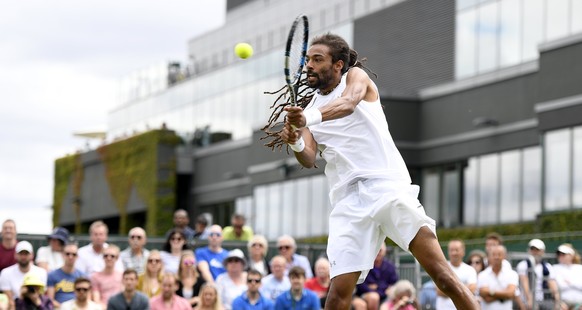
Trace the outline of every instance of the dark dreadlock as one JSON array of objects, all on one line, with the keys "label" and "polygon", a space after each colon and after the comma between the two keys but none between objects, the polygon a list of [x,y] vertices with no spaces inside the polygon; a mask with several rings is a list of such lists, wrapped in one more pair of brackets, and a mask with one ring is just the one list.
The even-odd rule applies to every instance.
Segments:
[{"label": "dark dreadlock", "polygon": [[[277,149],[281,150],[284,144],[280,136],[285,119],[279,120],[280,117],[285,107],[291,104],[291,99],[288,87],[286,85],[273,92],[263,92],[266,94],[278,96],[270,107],[273,110],[266,125],[261,130],[266,133],[260,140],[270,139],[265,145],[273,150]],[[318,44],[329,46],[333,64],[342,59],[344,66],[341,71],[342,75],[348,71],[352,67],[358,67],[377,77],[377,75],[366,67],[364,65],[366,58],[358,60],[358,55],[356,51],[350,48],[346,41],[339,36],[328,33],[312,39],[311,46]],[[307,80],[305,78],[300,81],[297,97],[298,106],[304,109],[310,103],[315,91],[307,86]],[[286,150],[289,154],[288,146]]]}]

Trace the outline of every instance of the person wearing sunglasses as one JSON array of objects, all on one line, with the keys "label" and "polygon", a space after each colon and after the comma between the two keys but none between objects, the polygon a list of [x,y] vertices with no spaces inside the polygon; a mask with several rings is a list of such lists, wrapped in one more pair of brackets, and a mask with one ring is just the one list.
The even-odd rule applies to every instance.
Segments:
[{"label": "person wearing sunglasses", "polygon": [[206,282],[197,270],[196,261],[193,251],[187,250],[189,251],[183,251],[181,257],[178,272],[178,281],[179,279],[178,288],[176,294],[188,300],[192,307],[196,306],[199,302],[199,296],[200,289],[205,282]]},{"label": "person wearing sunglasses", "polygon": [[[78,258],[76,262],[76,268],[80,270],[89,276],[95,272],[101,271],[104,269],[105,263],[103,259],[104,250],[110,245],[107,243],[108,237],[108,226],[103,221],[99,220],[92,223],[89,228],[89,232],[91,243],[79,248],[78,253]],[[124,269],[121,261],[117,260],[115,267],[118,271],[123,272]]]},{"label": "person wearing sunglasses", "polygon": [[60,304],[75,298],[74,287],[74,281],[78,278],[87,276],[82,272],[74,267],[77,259],[77,255],[78,247],[76,243],[71,243],[64,246],[62,253],[63,259],[63,266],[53,271],[49,272],[47,280],[47,295],[52,301],[56,309],[62,305]]},{"label": "person wearing sunglasses", "polygon": [[190,247],[187,242],[187,238],[183,231],[179,229],[173,229],[170,233],[166,239],[166,241],[160,253],[162,261],[164,267],[164,271],[169,272],[176,273],[178,272],[179,264],[181,258],[182,252],[186,250],[190,250]]},{"label": "person wearing sunglasses", "polygon": [[90,300],[91,290],[91,282],[88,278],[80,277],[75,280],[74,285],[75,298],[66,302],[61,305],[60,310],[101,310],[104,308],[99,304]]},{"label": "person wearing sunglasses", "polygon": [[139,275],[137,289],[145,294],[149,298],[157,295],[161,293],[161,285],[162,277],[164,273],[163,266],[160,253],[158,250],[151,250],[146,263],[145,272]]},{"label": "person wearing sunglasses", "polygon": [[134,227],[129,231],[128,236],[128,247],[120,252],[120,259],[125,269],[131,269],[136,270],[137,274],[143,273],[147,258],[149,255],[149,250],[145,248],[147,241],[147,237],[146,233],[144,229],[140,227]]},{"label": "person wearing sunglasses", "polygon": [[248,258],[247,257],[248,265],[247,269],[254,269],[260,272],[263,277],[271,273],[269,264],[266,257],[268,250],[268,243],[266,239],[263,235],[255,235],[247,242]]},{"label": "person wearing sunglasses", "polygon": [[302,267],[305,272],[306,278],[309,279],[313,277],[313,272],[309,261],[307,257],[296,253],[296,243],[294,238],[288,235],[283,235],[278,238],[277,243],[277,247],[279,251],[279,254],[285,257],[287,261],[286,273],[288,273],[291,268],[295,266]]},{"label": "person wearing sunglasses", "polygon": [[219,275],[226,272],[223,262],[228,255],[228,251],[222,248],[223,239],[222,232],[222,227],[218,225],[212,225],[210,228],[208,238],[208,246],[199,248],[195,251],[195,255],[198,261],[198,268],[206,282],[213,283]]},{"label": "person wearing sunglasses", "polygon": [[274,303],[270,300],[261,295],[260,291],[261,285],[262,275],[259,271],[254,269],[250,269],[247,273],[247,288],[246,292],[235,298],[232,304],[232,309],[249,310],[255,309],[262,310],[269,310],[274,309]]},{"label": "person wearing sunglasses", "polygon": [[93,289],[92,290],[92,300],[105,307],[110,297],[122,290],[122,272],[115,269],[116,262],[118,261],[120,251],[118,246],[114,245],[110,245],[103,251],[103,259],[105,264],[105,268],[102,271],[93,273],[90,277]]},{"label": "person wearing sunglasses", "polygon": [[582,309],[582,267],[579,256],[573,246],[568,243],[566,243],[559,245],[556,251],[556,256],[559,263],[554,265],[554,269],[556,273],[556,282],[561,293],[562,301],[569,309]]},{"label": "person wearing sunglasses", "polygon": [[247,287],[246,286],[247,273],[245,270],[246,262],[243,251],[239,249],[234,249],[229,252],[227,257],[224,259],[223,264],[227,271],[217,277],[215,283],[217,284],[224,308],[227,310],[233,309],[232,304],[233,300],[245,291]]}]

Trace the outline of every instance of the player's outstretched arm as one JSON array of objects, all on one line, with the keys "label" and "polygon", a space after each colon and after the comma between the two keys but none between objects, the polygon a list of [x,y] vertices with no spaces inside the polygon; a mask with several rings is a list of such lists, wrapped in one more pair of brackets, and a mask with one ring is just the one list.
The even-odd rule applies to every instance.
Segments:
[{"label": "player's outstretched arm", "polygon": [[346,79],[346,87],[341,96],[328,104],[321,108],[322,120],[323,121],[338,119],[352,114],[361,100],[370,101],[375,101],[378,97],[377,91],[367,73],[359,67],[353,67],[348,71]]}]

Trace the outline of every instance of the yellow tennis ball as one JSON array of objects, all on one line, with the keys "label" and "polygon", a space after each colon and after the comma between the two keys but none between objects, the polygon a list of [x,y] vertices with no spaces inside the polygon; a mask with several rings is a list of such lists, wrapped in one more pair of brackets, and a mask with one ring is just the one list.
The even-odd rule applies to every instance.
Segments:
[{"label": "yellow tennis ball", "polygon": [[235,53],[239,58],[244,59],[251,57],[253,54],[253,49],[251,45],[247,43],[237,43],[234,49]]}]

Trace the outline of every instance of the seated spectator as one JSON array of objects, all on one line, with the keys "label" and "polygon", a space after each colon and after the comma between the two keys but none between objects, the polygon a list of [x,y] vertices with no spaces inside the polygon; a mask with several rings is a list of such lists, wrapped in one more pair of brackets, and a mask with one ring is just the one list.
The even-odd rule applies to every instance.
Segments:
[{"label": "seated spectator", "polygon": [[139,274],[143,273],[146,262],[149,255],[149,250],[145,248],[147,241],[147,237],[146,233],[144,229],[140,227],[134,227],[129,231],[128,236],[128,242],[129,246],[120,253],[120,259],[125,269],[133,269]]},{"label": "seated spectator", "polygon": [[33,273],[28,273],[30,274],[26,274],[23,280],[19,295],[15,302],[15,309],[18,310],[39,309],[40,310],[53,310],[53,305],[51,301],[48,297],[44,295],[45,284],[41,281],[37,275]]},{"label": "seated spectator", "polygon": [[217,277],[216,282],[222,301],[223,307],[226,309],[232,309],[232,301],[247,289],[246,285],[247,273],[243,270],[245,270],[246,263],[243,252],[239,249],[234,249],[229,252],[223,263],[227,271],[228,272],[222,274]]},{"label": "seated spectator", "polygon": [[189,225],[190,220],[187,211],[181,209],[177,209],[174,213],[173,219],[174,227],[167,231],[164,238],[168,239],[171,233],[177,230],[181,231],[184,236],[188,245],[192,241],[194,236],[195,232]]},{"label": "seated spectator", "polygon": [[164,271],[168,272],[177,273],[178,271],[180,259],[183,251],[190,249],[186,241],[186,237],[181,230],[174,229],[170,231],[161,252],[160,253],[162,261],[164,267]]},{"label": "seated spectator", "polygon": [[136,271],[132,269],[126,269],[123,274],[122,282],[123,286],[123,291],[112,296],[109,299],[107,306],[107,310],[149,310],[149,300],[147,296],[141,292],[137,291],[138,275]]},{"label": "seated spectator", "polygon": [[195,251],[195,255],[198,261],[198,269],[206,282],[214,283],[215,280],[218,276],[226,271],[222,263],[227,256],[229,252],[222,248],[223,237],[222,234],[222,228],[218,225],[211,225],[208,240],[208,246],[199,248]]},{"label": "seated spectator", "polygon": [[473,267],[477,273],[477,274],[484,270],[487,266],[485,265],[486,257],[486,253],[480,250],[474,250],[469,253],[465,263]]},{"label": "seated spectator", "polygon": [[205,283],[201,288],[199,295],[200,303],[193,310],[222,310],[224,309],[222,305],[221,299],[219,295],[218,289],[214,283]]},{"label": "seated spectator", "polygon": [[503,262],[506,257],[507,251],[505,247],[501,245],[491,246],[488,251],[488,260],[489,266],[478,275],[478,289],[481,300],[481,308],[484,310],[510,310],[513,306],[512,302],[515,297],[515,292],[519,283],[518,275],[513,269],[505,267]]},{"label": "seated spectator", "polygon": [[18,242],[17,239],[17,234],[15,222],[11,219],[8,219],[3,222],[0,236],[1,240],[0,245],[0,272],[4,269],[15,264],[16,264],[15,252],[15,248]]},{"label": "seated spectator", "polygon": [[242,294],[235,299],[232,304],[232,309],[241,310],[253,310],[251,309],[269,310],[274,309],[274,303],[270,300],[264,297],[260,294],[261,280],[262,276],[260,272],[254,269],[250,269],[247,273],[247,290]]},{"label": "seated spectator", "polygon": [[[89,276],[94,272],[101,271],[104,269],[103,250],[109,246],[107,242],[108,236],[108,227],[104,222],[99,220],[92,223],[89,228],[91,243],[79,248],[78,252],[78,256],[75,267],[84,273]],[[117,261],[115,269],[121,272],[124,270],[123,265],[121,261]]]},{"label": "seated spectator", "polygon": [[167,309],[167,305],[171,305],[171,310],[191,310],[192,308],[190,304],[187,300],[182,297],[176,295],[176,291],[178,288],[178,279],[176,274],[167,272],[162,276],[162,293],[158,295],[151,298],[150,302],[150,306],[151,310],[162,310]]},{"label": "seated spectator", "polygon": [[278,255],[272,258],[270,264],[272,273],[263,278],[262,283],[263,283],[260,289],[261,293],[265,298],[275,301],[279,295],[291,288],[291,284],[289,279],[285,272],[287,263],[285,257]]},{"label": "seated spectator", "polygon": [[422,309],[426,309],[427,310],[432,309],[436,309],[436,300],[437,296],[436,291],[436,286],[433,280],[429,280],[423,284],[421,290],[419,294],[419,301],[421,305]]},{"label": "seated spectator", "polygon": [[243,215],[239,214],[234,214],[231,219],[231,226],[226,226],[223,230],[223,236],[224,240],[245,241],[249,241],[254,235],[253,231],[251,227],[245,225],[247,219]]},{"label": "seated spectator", "polygon": [[195,257],[193,251],[184,251],[181,258],[180,262],[180,266],[178,270],[178,275],[179,283],[177,293],[177,295],[183,297],[188,300],[192,307],[196,306],[199,302],[199,294],[201,286],[206,282],[202,277],[197,270]]},{"label": "seated spectator", "polygon": [[420,309],[420,305],[416,299],[416,290],[411,282],[407,280],[398,280],[393,286],[389,288],[387,294],[389,299],[381,305],[380,310],[409,310]]},{"label": "seated spectator", "polygon": [[[556,281],[553,266],[549,263],[542,259],[545,252],[545,245],[543,241],[539,239],[532,239],[528,244],[529,247],[528,252],[533,259],[533,262],[528,259],[519,262],[516,268],[520,280],[520,284],[523,289],[526,305],[528,308],[532,308],[534,304],[534,294],[536,303],[542,308],[553,309],[560,299],[560,295]],[[535,273],[535,287],[530,287],[530,270]]]},{"label": "seated spectator", "polygon": [[46,288],[47,278],[47,274],[46,270],[33,264],[33,248],[30,242],[26,241],[19,241],[15,248],[17,263],[4,269],[0,273],[0,291],[3,291],[9,298],[12,304],[15,299],[20,296],[21,288],[23,282],[26,274],[30,273],[34,273]]},{"label": "seated spectator", "polygon": [[383,243],[373,263],[373,268],[368,273],[363,283],[356,285],[356,295],[365,301],[367,305],[367,309],[377,309],[386,298],[386,290],[392,285],[398,281],[398,275],[395,267],[386,257],[386,247]]},{"label": "seated spectator", "polygon": [[109,245],[105,250],[104,248],[103,257],[105,266],[102,271],[93,273],[90,277],[92,289],[92,300],[103,307],[106,307],[108,300],[112,295],[116,294],[122,290],[122,272],[115,270],[116,263],[119,257],[119,247],[115,245]]},{"label": "seated spectator", "polygon": [[78,246],[75,243],[65,245],[63,252],[61,253],[64,258],[64,263],[62,267],[52,271],[48,274],[47,285],[47,295],[52,301],[55,308],[59,308],[61,303],[75,298],[74,285],[75,280],[80,277],[86,277],[86,275],[79,270],[75,268],[75,264],[77,257]]},{"label": "seated spectator", "polygon": [[286,269],[286,273],[294,266],[302,267],[305,271],[307,278],[312,278],[313,274],[309,260],[303,255],[296,254],[296,244],[295,239],[288,235],[284,235],[278,238],[277,245],[279,252],[279,254],[286,258],[287,262]]},{"label": "seated spectator", "polygon": [[193,236],[194,240],[204,240],[208,239],[209,230],[208,227],[208,221],[207,217],[203,214],[200,214],[196,219],[195,225],[194,234]]},{"label": "seated spectator", "polygon": [[315,277],[308,279],[305,283],[305,288],[310,290],[316,293],[320,300],[321,308],[324,308],[327,295],[329,290],[330,281],[330,264],[327,258],[321,256],[315,263]]},{"label": "seated spectator", "polygon": [[137,289],[145,294],[149,298],[158,295],[161,291],[161,285],[162,277],[164,272],[160,254],[159,250],[151,250],[149,255],[147,261],[144,273],[139,275]]},{"label": "seated spectator", "polygon": [[[450,267],[462,284],[463,283],[474,295],[477,285],[477,274],[475,269],[469,265],[463,262],[463,258],[465,255],[465,242],[459,239],[453,239],[448,242],[448,252],[449,260],[448,262]],[[437,309],[447,310],[445,309],[454,310],[456,308],[451,299],[437,287],[437,299],[436,303]]]},{"label": "seated spectator", "polygon": [[558,263],[554,265],[554,270],[556,274],[556,281],[561,294],[562,302],[566,304],[569,309],[575,309],[576,306],[580,307],[582,304],[582,265],[575,263],[576,257],[576,252],[571,244],[563,244],[558,247],[556,252]]},{"label": "seated spectator", "polygon": [[101,310],[104,308],[100,305],[90,300],[91,283],[89,279],[82,277],[76,279],[74,283],[75,297],[74,299],[67,301],[61,304],[60,310],[75,310],[79,309],[88,310]]},{"label": "seated spectator", "polygon": [[300,266],[293,266],[289,272],[289,277],[291,284],[291,289],[278,296],[275,303],[275,309],[279,310],[303,309],[320,310],[320,301],[316,294],[310,290],[304,289],[305,277],[305,271]]},{"label": "seated spectator", "polygon": [[63,266],[64,261],[62,253],[65,245],[68,241],[69,237],[69,233],[68,230],[62,227],[57,227],[53,229],[51,234],[47,237],[49,244],[48,246],[43,246],[38,249],[35,261],[37,266],[43,268],[49,272],[57,269]]},{"label": "seated spectator", "polygon": [[270,269],[268,261],[267,263],[266,255],[268,251],[268,243],[265,237],[261,235],[255,235],[247,242],[247,247],[249,255],[247,260],[248,262],[248,269],[254,269],[260,272],[262,276],[270,275]]}]

